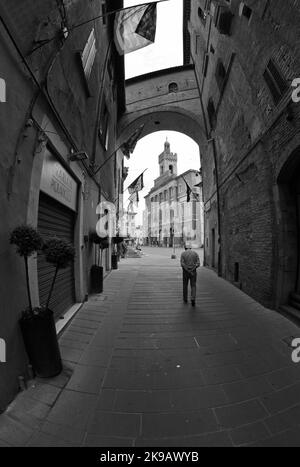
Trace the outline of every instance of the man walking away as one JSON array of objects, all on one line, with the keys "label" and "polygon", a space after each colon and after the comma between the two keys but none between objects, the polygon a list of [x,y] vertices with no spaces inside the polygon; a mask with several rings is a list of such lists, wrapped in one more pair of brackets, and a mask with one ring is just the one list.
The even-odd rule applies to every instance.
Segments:
[{"label": "man walking away", "polygon": [[183,272],[183,299],[186,304],[188,300],[188,285],[190,281],[191,287],[191,302],[193,307],[195,306],[196,294],[197,267],[200,267],[200,260],[198,255],[196,251],[192,250],[191,244],[185,244],[185,251],[181,255],[181,265]]}]

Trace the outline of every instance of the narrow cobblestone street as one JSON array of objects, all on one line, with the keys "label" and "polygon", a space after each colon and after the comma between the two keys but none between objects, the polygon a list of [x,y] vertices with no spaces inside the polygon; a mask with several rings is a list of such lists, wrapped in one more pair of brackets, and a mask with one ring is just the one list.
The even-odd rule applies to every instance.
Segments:
[{"label": "narrow cobblestone street", "polygon": [[21,393],[0,418],[0,445],[57,446],[231,446],[250,445],[261,446],[300,445],[300,367],[292,363],[290,341],[299,335],[299,328],[275,312],[266,309],[204,267],[199,270],[196,308],[182,302],[181,275],[178,251],[176,260],[171,260],[171,249],[144,248],[142,258],[130,258],[120,261],[118,270],[112,271],[105,281],[104,294],[93,296],[81,309],[60,338],[60,345],[65,367],[63,374],[50,380],[36,380],[28,390]]}]

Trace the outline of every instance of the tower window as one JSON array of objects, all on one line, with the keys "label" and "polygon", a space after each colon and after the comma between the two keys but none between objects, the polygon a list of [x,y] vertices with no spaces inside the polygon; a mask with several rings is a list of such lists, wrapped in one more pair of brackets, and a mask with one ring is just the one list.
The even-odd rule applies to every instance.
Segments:
[{"label": "tower window", "polygon": [[169,165],[169,170],[172,175],[173,173],[173,165]]},{"label": "tower window", "polygon": [[177,83],[173,82],[174,83],[170,83],[168,88],[169,92],[170,93],[174,93],[178,92],[178,87]]},{"label": "tower window", "polygon": [[282,76],[272,60],[270,60],[265,71],[263,75],[266,83],[272,96],[274,103],[277,105],[287,90],[288,86],[286,82]]}]

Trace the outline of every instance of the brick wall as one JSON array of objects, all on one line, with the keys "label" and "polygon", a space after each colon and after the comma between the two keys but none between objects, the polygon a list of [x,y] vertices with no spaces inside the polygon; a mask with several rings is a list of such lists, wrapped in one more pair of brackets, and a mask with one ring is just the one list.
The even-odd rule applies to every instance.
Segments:
[{"label": "brick wall", "polygon": [[[244,2],[252,8],[251,20],[239,15],[240,1],[232,0],[229,7],[234,15],[230,35],[221,35],[208,15],[205,26],[198,16],[198,7],[204,8],[206,1],[193,2],[189,28],[191,39],[191,50],[195,61],[205,109],[211,97],[217,112],[217,124],[210,136],[215,137],[216,157],[218,173],[221,220],[222,275],[232,282],[235,278],[237,262],[239,266],[239,282],[246,292],[267,306],[275,306],[286,300],[286,291],[279,297],[278,287],[280,268],[284,268],[284,242],[280,227],[281,211],[279,187],[277,181],[278,176],[292,152],[300,145],[299,130],[300,106],[291,102],[291,81],[300,75],[300,36],[299,31],[300,1]],[[214,157],[211,146],[202,157],[203,162],[206,241],[206,262],[212,266],[211,249],[211,231],[216,228],[217,213]],[[286,89],[281,99],[275,103],[263,75],[271,58],[286,84]],[[226,71],[226,80],[223,88],[218,85],[216,78],[216,67],[221,59]],[[209,58],[206,79],[203,75],[203,57],[208,50]],[[229,3],[212,1],[216,5]]]}]

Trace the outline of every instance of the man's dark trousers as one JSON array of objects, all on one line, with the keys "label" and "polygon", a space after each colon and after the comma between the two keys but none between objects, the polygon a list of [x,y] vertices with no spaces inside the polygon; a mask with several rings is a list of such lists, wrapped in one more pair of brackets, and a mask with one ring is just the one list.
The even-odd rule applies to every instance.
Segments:
[{"label": "man's dark trousers", "polygon": [[188,285],[190,281],[191,289],[191,300],[195,302],[196,296],[196,287],[197,273],[195,270],[193,273],[187,272],[184,268],[183,271],[183,297],[184,301],[188,301]]}]

